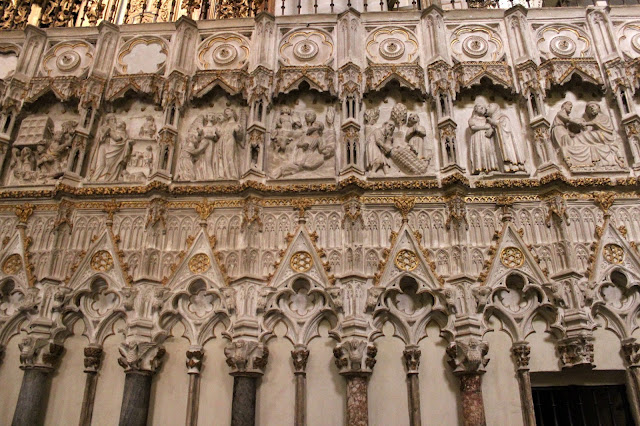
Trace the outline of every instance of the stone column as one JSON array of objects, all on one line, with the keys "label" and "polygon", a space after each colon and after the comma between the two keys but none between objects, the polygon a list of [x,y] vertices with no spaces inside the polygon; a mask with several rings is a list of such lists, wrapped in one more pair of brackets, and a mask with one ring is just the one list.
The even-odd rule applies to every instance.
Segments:
[{"label": "stone column", "polygon": [[460,380],[461,401],[462,405],[463,421],[463,426],[485,426],[486,424],[482,392],[482,376],[484,373],[484,368],[489,360],[486,356],[488,352],[488,345],[479,339],[474,337],[453,341],[447,349],[448,361],[454,373]]},{"label": "stone column", "polygon": [[294,365],[295,383],[295,411],[294,424],[297,426],[306,426],[306,367],[309,355],[309,350],[303,345],[297,345],[291,353]]},{"label": "stone column", "polygon": [[119,424],[123,426],[146,426],[151,392],[152,376],[157,370],[165,353],[165,349],[156,343],[148,342],[131,341],[122,343],[120,350],[121,357],[117,361],[125,370],[126,375]]},{"label": "stone column", "polygon": [[409,414],[410,426],[421,426],[421,420],[420,398],[419,385],[419,370],[421,351],[416,345],[411,345],[406,347],[403,353],[403,356],[407,373],[407,379],[409,403]]},{"label": "stone column", "polygon": [[626,384],[629,403],[635,424],[640,425],[640,344],[637,343],[635,338],[630,338],[622,341],[622,351],[627,365],[626,372]]},{"label": "stone column", "polygon": [[340,374],[346,378],[347,384],[347,403],[346,426],[368,426],[368,379],[376,362],[375,357],[377,353],[377,347],[363,340],[353,339],[342,342],[334,348],[334,354],[336,364],[340,371]]},{"label": "stone column", "polygon": [[92,416],[93,412],[97,382],[97,375],[100,368],[103,354],[102,348],[98,346],[93,346],[91,345],[84,348],[84,362],[86,377],[85,387],[83,397],[79,424],[80,426],[91,425]]},{"label": "stone column", "polygon": [[22,426],[43,425],[44,417],[48,395],[50,388],[50,373],[53,372],[55,363],[62,353],[63,347],[46,339],[27,337],[19,344],[21,368],[24,372],[22,383],[12,422],[12,426]]},{"label": "stone column", "polygon": [[198,422],[199,401],[200,379],[200,374],[202,366],[202,362],[204,355],[203,348],[200,346],[192,346],[187,350],[186,355],[187,359],[186,364],[189,377],[189,386],[187,406],[186,423],[187,426],[195,426]]},{"label": "stone column", "polygon": [[517,377],[521,402],[524,426],[535,426],[536,424],[531,385],[529,367],[528,368],[530,357],[530,345],[526,342],[517,342],[512,345],[511,351],[516,363]]},{"label": "stone column", "polygon": [[268,359],[268,348],[263,344],[256,341],[244,340],[237,340],[229,344],[225,349],[226,362],[231,367],[232,371],[230,374],[234,377],[234,383],[232,405],[232,413],[231,426],[255,426],[256,392],[258,378],[263,375]]}]

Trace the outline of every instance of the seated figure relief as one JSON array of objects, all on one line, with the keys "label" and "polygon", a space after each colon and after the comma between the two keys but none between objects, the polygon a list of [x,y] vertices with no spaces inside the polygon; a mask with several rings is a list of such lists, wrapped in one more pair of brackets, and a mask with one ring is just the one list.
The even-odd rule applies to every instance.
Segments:
[{"label": "seated figure relief", "polygon": [[228,179],[235,179],[240,178],[242,154],[245,147],[245,125],[246,119],[243,112],[239,115],[233,108],[225,108],[222,113],[208,113],[200,115],[194,120],[181,147],[176,170],[176,176],[178,180],[186,181],[199,180]]},{"label": "seated figure relief", "polygon": [[64,121],[61,125],[61,129],[54,132],[54,125],[52,119],[45,115],[36,115],[23,120],[17,137],[13,146],[9,182],[15,184],[48,183],[62,176],[66,169],[70,151],[73,145],[78,123],[73,120]]},{"label": "seated figure relief", "polygon": [[312,111],[304,112],[304,121],[287,106],[283,106],[275,122],[275,128],[271,135],[271,164],[272,168],[271,177],[276,179],[290,176],[303,177],[313,177],[324,174],[335,167],[331,160],[335,155],[336,142],[333,124],[335,115],[333,108],[329,108],[325,116],[326,125],[318,120],[317,114]]},{"label": "seated figure relief", "polygon": [[421,125],[419,116],[413,113],[409,115],[405,105],[398,103],[393,108],[390,114],[390,118],[379,127],[374,127],[380,112],[376,109],[365,112],[365,118],[367,122],[365,148],[366,170],[373,175],[387,175],[395,172],[410,175],[419,175],[427,172],[431,158],[431,151],[428,149],[425,156],[424,139],[427,133],[425,127]]},{"label": "seated figure relief", "polygon": [[603,113],[599,104],[595,102],[587,102],[584,118],[570,117],[574,105],[568,101],[563,103],[552,124],[551,133],[554,142],[560,147],[565,161],[572,170],[583,171],[606,170],[619,170],[625,167],[624,155],[610,117]]}]

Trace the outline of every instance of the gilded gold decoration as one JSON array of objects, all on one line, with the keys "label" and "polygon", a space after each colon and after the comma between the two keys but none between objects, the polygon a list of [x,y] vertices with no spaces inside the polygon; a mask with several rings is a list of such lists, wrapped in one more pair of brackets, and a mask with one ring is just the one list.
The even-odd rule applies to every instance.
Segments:
[{"label": "gilded gold decoration", "polygon": [[310,253],[305,251],[299,251],[294,253],[290,261],[290,265],[293,270],[301,273],[309,271],[313,265],[313,259]]},{"label": "gilded gold decoration", "polygon": [[610,263],[615,264],[619,264],[623,263],[625,255],[623,247],[616,244],[611,243],[606,245],[603,250],[603,257]]},{"label": "gilded gold decoration", "polygon": [[191,272],[195,274],[200,274],[205,272],[209,270],[211,266],[211,261],[208,255],[204,253],[198,253],[191,257],[188,263],[188,266]]},{"label": "gilded gold decoration", "polygon": [[395,260],[395,264],[400,270],[407,271],[412,271],[416,269],[418,265],[418,258],[416,254],[412,251],[405,249],[398,251]]},{"label": "gilded gold decoration", "polygon": [[521,267],[524,263],[524,254],[519,248],[515,247],[507,247],[502,250],[500,255],[500,259],[503,265],[509,268],[515,269]]},{"label": "gilded gold decoration", "polygon": [[100,272],[106,272],[112,269],[114,261],[113,258],[109,252],[105,250],[100,250],[93,255],[91,259],[90,264],[93,270]]},{"label": "gilded gold decoration", "polygon": [[394,199],[394,203],[395,207],[399,210],[402,216],[403,220],[407,219],[408,215],[414,207],[416,202],[416,198],[414,197],[404,195]]},{"label": "gilded gold decoration", "polygon": [[16,274],[22,266],[22,260],[19,254],[12,254],[5,260],[2,266],[2,270],[5,274],[10,275]]}]

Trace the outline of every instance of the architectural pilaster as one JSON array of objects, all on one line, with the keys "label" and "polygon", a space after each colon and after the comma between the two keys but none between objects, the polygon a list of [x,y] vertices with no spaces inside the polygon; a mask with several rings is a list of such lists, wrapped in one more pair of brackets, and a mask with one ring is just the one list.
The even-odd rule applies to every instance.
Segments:
[{"label": "architectural pilaster", "polygon": [[528,342],[517,342],[512,345],[511,351],[515,362],[523,419],[523,424],[526,426],[535,426],[536,424],[532,393],[529,367],[530,353],[530,346]]}]

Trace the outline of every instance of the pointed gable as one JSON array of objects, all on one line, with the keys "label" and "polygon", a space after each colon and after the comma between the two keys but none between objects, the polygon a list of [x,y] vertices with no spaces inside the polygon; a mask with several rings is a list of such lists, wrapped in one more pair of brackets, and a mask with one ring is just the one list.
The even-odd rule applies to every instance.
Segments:
[{"label": "pointed gable", "polygon": [[178,263],[173,273],[167,282],[169,288],[174,289],[191,282],[195,279],[200,278],[207,282],[213,283],[218,288],[223,287],[227,284],[228,280],[223,270],[218,263],[216,254],[212,248],[213,244],[210,237],[206,234],[205,230],[201,229],[195,238],[185,254]]},{"label": "pointed gable", "polygon": [[104,279],[118,287],[123,287],[130,283],[131,279],[126,269],[127,265],[122,263],[122,261],[118,254],[119,250],[116,242],[111,234],[108,230],[104,230],[91,246],[80,262],[72,267],[71,277],[67,280],[70,288],[76,289],[89,285],[92,280],[99,277]]},{"label": "pointed gable", "polygon": [[323,255],[323,251],[317,249],[315,242],[316,236],[310,234],[305,226],[301,224],[290,238],[290,242],[277,264],[276,269],[270,281],[270,285],[274,287],[281,287],[293,279],[299,277],[307,277],[313,282],[324,287],[329,286],[331,279],[327,274],[324,264],[321,258]]},{"label": "pointed gable", "polygon": [[22,239],[17,232],[9,241],[5,247],[0,252],[0,280],[2,280],[9,277],[27,287],[34,284],[29,282],[32,275],[26,268],[32,267],[29,262],[25,262],[25,257],[26,251]]},{"label": "pointed gable", "polygon": [[633,281],[640,280],[640,256],[619,230],[615,228],[611,221],[607,220],[603,228],[597,232],[601,232],[600,240],[595,249],[595,253],[591,260],[591,272],[589,275],[590,281],[598,283],[608,278],[611,272],[615,269],[621,269],[633,276]]},{"label": "pointed gable", "polygon": [[505,224],[499,237],[494,251],[491,258],[488,262],[488,266],[478,279],[485,284],[490,285],[494,285],[501,282],[503,278],[511,273],[516,271],[527,276],[535,282],[542,284],[548,281],[545,273],[538,263],[536,258],[527,246],[519,232],[511,222]]},{"label": "pointed gable", "polygon": [[395,286],[399,285],[400,279],[405,276],[411,276],[419,283],[432,289],[441,288],[441,279],[437,277],[433,269],[432,264],[426,257],[415,234],[407,223],[403,223],[398,233],[392,237],[392,248],[386,252],[386,260],[381,263],[381,267],[376,275],[376,285],[386,287]]}]

